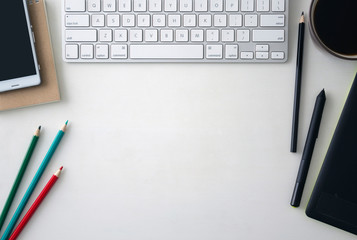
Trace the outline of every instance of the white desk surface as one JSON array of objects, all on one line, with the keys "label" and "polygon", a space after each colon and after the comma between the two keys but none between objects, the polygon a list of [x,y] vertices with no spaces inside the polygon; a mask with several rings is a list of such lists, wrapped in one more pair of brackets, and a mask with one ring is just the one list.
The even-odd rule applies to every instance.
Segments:
[{"label": "white desk surface", "polygon": [[[69,119],[68,130],[33,194],[30,203],[34,200],[50,177],[60,166],[64,166],[63,174],[21,234],[19,239],[54,240],[72,239],[139,240],[245,240],[356,239],[354,235],[309,218],[304,213],[309,198],[357,68],[357,62],[341,60],[317,48],[306,30],[298,147],[298,153],[289,153],[290,145],[298,23],[301,11],[308,12],[310,0],[290,1],[289,61],[284,64],[70,64],[62,62],[61,49],[61,0],[47,0],[47,8],[62,101],[55,103],[8,111],[0,112],[0,206],[4,204],[34,131],[41,124],[43,128],[39,141],[2,232],[41,162],[59,128]],[[324,87],[327,99],[320,130],[300,207],[295,209],[289,204],[316,96]]]}]

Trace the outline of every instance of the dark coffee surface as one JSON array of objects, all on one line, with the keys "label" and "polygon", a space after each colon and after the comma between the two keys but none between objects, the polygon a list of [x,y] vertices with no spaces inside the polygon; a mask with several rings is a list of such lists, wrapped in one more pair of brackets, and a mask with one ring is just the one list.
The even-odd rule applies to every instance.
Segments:
[{"label": "dark coffee surface", "polygon": [[316,6],[314,15],[314,19],[315,27],[317,34],[323,43],[329,48],[335,52],[345,55],[357,55],[357,0],[319,0]]}]

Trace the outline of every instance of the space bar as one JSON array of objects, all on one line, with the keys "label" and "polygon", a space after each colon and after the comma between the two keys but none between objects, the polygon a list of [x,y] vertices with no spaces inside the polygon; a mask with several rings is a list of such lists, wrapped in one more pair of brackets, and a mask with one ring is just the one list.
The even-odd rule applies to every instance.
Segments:
[{"label": "space bar", "polygon": [[135,59],[203,59],[203,45],[131,45],[129,53],[130,54],[130,58]]}]

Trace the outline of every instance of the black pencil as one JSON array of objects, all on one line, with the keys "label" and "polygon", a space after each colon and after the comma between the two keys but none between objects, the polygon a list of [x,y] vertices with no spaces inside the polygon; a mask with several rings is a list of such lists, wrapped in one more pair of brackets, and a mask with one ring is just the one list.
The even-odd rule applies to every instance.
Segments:
[{"label": "black pencil", "polygon": [[300,18],[299,27],[298,37],[297,56],[296,68],[295,85],[294,105],[293,110],[292,131],[291,142],[291,146],[290,151],[292,152],[296,152],[297,148],[298,129],[299,115],[300,101],[301,83],[301,79],[303,60],[304,39],[305,25],[304,16],[304,12],[302,12],[302,14]]}]

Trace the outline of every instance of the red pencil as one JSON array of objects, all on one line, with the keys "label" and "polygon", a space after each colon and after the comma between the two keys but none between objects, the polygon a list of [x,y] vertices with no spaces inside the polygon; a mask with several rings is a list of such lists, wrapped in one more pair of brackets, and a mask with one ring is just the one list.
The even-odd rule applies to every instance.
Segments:
[{"label": "red pencil", "polygon": [[23,218],[10,237],[9,240],[15,240],[21,232],[36,210],[53,186],[57,180],[63,168],[62,166],[50,179],[44,188],[34,202],[26,214]]}]

